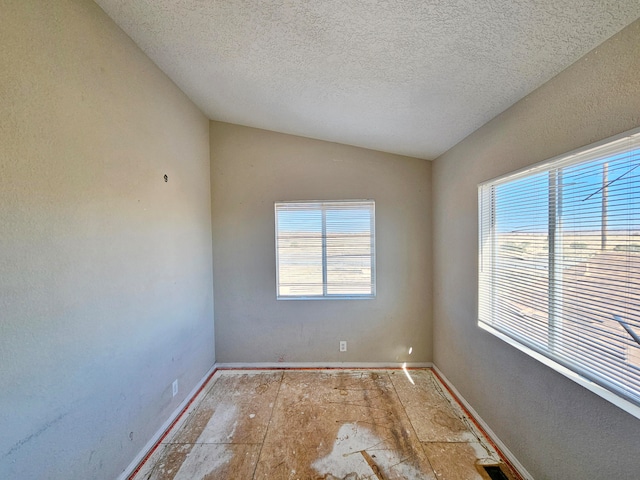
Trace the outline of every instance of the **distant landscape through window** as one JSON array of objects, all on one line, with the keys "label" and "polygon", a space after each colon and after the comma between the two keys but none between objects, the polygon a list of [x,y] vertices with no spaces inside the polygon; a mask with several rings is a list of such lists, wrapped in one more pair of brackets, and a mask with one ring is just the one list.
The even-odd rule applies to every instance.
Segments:
[{"label": "distant landscape through window", "polygon": [[479,322],[480,326],[549,360],[549,364],[576,374],[597,393],[602,389],[615,395],[614,401],[636,414],[640,414],[640,134],[633,132],[610,141],[554,160],[519,173],[488,182],[479,187],[480,242],[479,253]]},{"label": "distant landscape through window", "polygon": [[374,202],[370,200],[340,201],[276,202],[275,207],[276,229],[277,295],[279,299],[324,298],[370,298],[375,296],[375,223]]}]

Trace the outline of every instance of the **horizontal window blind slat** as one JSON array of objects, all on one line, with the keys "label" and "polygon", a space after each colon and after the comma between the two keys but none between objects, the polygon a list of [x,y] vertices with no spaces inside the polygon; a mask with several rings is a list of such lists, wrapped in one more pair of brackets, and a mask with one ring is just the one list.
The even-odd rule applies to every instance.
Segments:
[{"label": "horizontal window blind slat", "polygon": [[277,292],[278,298],[371,297],[375,295],[375,220],[373,200],[338,201],[275,202]]},{"label": "horizontal window blind slat", "polygon": [[516,173],[479,185],[479,280],[478,313],[479,321],[602,386],[639,408],[633,411],[640,417],[640,347],[634,337],[640,336],[640,130],[552,160]]}]

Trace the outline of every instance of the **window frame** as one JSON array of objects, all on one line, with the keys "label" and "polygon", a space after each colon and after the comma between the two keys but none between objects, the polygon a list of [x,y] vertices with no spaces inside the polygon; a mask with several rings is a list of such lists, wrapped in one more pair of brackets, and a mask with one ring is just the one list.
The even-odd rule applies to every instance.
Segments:
[{"label": "window frame", "polygon": [[[375,201],[371,199],[351,199],[347,200],[315,200],[281,201],[274,202],[275,251],[276,283],[276,300],[362,300],[375,299],[377,294],[376,289],[377,282],[376,273],[375,207]],[[278,214],[278,207],[282,205],[293,205],[308,206],[310,211],[314,205],[318,205],[322,211],[322,253],[323,291],[322,295],[280,295],[280,272]],[[350,207],[369,205],[367,209],[370,213],[369,224],[371,277],[371,292],[364,294],[330,294],[327,290],[331,284],[328,280],[326,229],[326,210],[332,205]]]},{"label": "window frame", "polygon": [[[608,158],[606,153],[601,153],[607,146],[628,138],[634,142],[633,152],[637,149],[640,127],[620,134],[518,170],[478,184],[478,289],[476,317],[478,326],[510,345],[636,417],[640,419],[640,404],[607,386],[607,380],[601,378],[597,371],[579,367],[562,361],[561,357],[551,354],[554,348],[538,349],[531,337],[526,339],[515,330],[508,332],[506,327],[495,327],[496,321],[492,318],[489,324],[483,320],[483,301],[489,303],[495,302],[495,283],[493,278],[494,272],[482,273],[488,257],[498,259],[495,243],[488,242],[489,238],[495,241],[495,233],[484,231],[483,227],[484,215],[493,215],[496,206],[494,197],[488,197],[487,189],[546,172],[550,174],[554,171],[559,172],[564,168],[599,159],[603,160]],[[552,248],[554,229],[551,225],[553,212],[562,202],[552,199],[554,190],[550,190],[548,230],[549,258],[553,253]],[[554,276],[555,264],[563,260],[561,255],[557,260],[550,261],[549,276]],[[557,308],[558,304],[552,304],[553,289],[549,288],[547,293],[550,298],[550,309]],[[484,308],[490,310],[492,317],[497,313],[493,304]],[[482,283],[489,282],[492,294]],[[550,330],[554,318],[548,318]],[[550,332],[549,336],[556,335],[556,331]],[[562,301],[558,307],[562,308]]]}]

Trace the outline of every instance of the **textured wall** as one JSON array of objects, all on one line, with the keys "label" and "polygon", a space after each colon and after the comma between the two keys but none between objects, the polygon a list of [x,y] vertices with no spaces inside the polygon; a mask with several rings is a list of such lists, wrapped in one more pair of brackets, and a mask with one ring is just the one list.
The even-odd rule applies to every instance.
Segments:
[{"label": "textured wall", "polygon": [[[92,1],[1,0],[0,5],[0,305],[0,479],[113,479],[123,470],[214,362],[208,121]],[[171,382],[178,377],[181,391],[172,399]]]},{"label": "textured wall", "polygon": [[[431,361],[431,352],[430,163],[426,161],[212,121],[211,136],[212,210],[214,274],[216,313],[216,353],[218,362],[360,362]],[[372,300],[315,300],[277,301],[275,280],[274,202],[278,200],[323,200],[373,198],[376,203],[377,298]],[[338,340],[348,340],[348,353],[338,353]],[[410,358],[406,351],[411,345],[414,350]]]},{"label": "textured wall", "polygon": [[638,450],[640,446],[640,421],[476,327],[477,274],[477,183],[610,136],[640,125],[640,21],[637,21],[473,134],[433,163],[434,230],[434,361],[533,475],[539,479],[581,479],[638,478]]}]

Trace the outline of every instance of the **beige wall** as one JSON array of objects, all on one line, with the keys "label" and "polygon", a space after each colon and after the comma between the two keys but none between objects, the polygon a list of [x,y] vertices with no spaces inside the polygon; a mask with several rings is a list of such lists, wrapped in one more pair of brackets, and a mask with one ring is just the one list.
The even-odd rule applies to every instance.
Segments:
[{"label": "beige wall", "polygon": [[637,21],[460,143],[433,163],[434,228],[434,361],[532,474],[538,479],[581,479],[638,478],[638,450],[640,446],[640,421],[476,327],[477,275],[477,187],[478,183],[638,126],[640,121],[640,22]]},{"label": "beige wall", "polygon": [[[216,339],[217,362],[431,362],[431,251],[430,163],[426,161],[211,121],[211,168]],[[377,298],[370,300],[276,300],[274,228],[274,202],[280,200],[324,200],[373,198],[376,203]],[[338,353],[338,340],[348,341],[348,352]],[[406,351],[412,346],[413,353],[410,357]]]},{"label": "beige wall", "polygon": [[[91,1],[0,0],[0,315],[0,479],[111,479],[120,473],[214,363],[208,119],[154,66],[121,30]],[[172,399],[171,382],[178,378],[180,393]]]},{"label": "beige wall", "polygon": [[[433,164],[434,257],[431,253],[431,164],[426,161],[209,121],[188,100],[91,1],[0,0],[0,44],[0,478],[113,478],[122,471],[214,362],[292,362],[427,362],[433,359],[536,478],[636,478],[640,422],[476,327],[477,183],[640,125],[640,23],[636,23],[459,144]],[[338,199],[373,198],[376,202],[378,296],[375,300],[275,301],[274,200]],[[216,346],[214,351],[212,271],[212,229],[216,310]],[[171,381],[180,381],[180,394],[172,399]],[[338,340],[349,341],[348,353],[338,353]],[[432,260],[434,289],[432,325]]]}]

